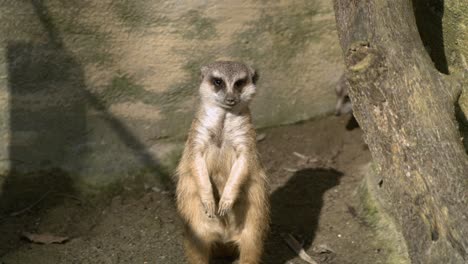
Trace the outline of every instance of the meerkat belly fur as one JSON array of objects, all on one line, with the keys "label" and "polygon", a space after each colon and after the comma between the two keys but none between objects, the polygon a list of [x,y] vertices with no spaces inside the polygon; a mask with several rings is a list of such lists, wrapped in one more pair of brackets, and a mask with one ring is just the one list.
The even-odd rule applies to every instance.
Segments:
[{"label": "meerkat belly fur", "polygon": [[214,256],[238,254],[241,264],[253,264],[260,263],[265,236],[268,229],[269,217],[268,189],[267,178],[256,149],[256,137],[250,114],[249,105],[256,91],[256,84],[257,75],[253,69],[241,63],[221,61],[210,64],[201,68],[202,79],[200,90],[201,104],[191,127],[182,158],[176,172],[177,188],[177,204],[178,210],[185,224],[185,251],[189,263],[206,264]]}]

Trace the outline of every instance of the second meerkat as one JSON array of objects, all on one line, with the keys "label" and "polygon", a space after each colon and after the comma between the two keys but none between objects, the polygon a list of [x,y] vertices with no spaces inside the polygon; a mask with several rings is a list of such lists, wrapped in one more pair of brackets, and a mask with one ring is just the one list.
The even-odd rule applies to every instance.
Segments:
[{"label": "second meerkat", "polygon": [[212,63],[201,68],[202,80],[199,90],[201,99],[200,107],[192,124],[181,160],[177,170],[177,207],[186,227],[185,250],[188,261],[193,264],[207,264],[214,255],[238,253],[240,264],[259,264],[269,221],[269,210],[267,178],[256,149],[256,136],[249,109],[249,104],[255,95],[257,75],[252,68],[241,63],[222,61]]}]

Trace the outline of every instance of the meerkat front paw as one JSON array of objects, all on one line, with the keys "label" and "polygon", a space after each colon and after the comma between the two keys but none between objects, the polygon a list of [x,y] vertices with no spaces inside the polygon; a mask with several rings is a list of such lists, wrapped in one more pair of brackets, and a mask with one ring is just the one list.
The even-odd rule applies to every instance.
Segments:
[{"label": "meerkat front paw", "polygon": [[221,216],[223,216],[227,214],[232,208],[234,203],[234,199],[233,199],[222,197],[219,203],[218,210],[218,214]]},{"label": "meerkat front paw", "polygon": [[206,197],[205,197],[201,199],[202,205],[203,205],[205,214],[210,218],[214,218],[215,216],[216,207],[214,199],[211,197],[212,198]]}]

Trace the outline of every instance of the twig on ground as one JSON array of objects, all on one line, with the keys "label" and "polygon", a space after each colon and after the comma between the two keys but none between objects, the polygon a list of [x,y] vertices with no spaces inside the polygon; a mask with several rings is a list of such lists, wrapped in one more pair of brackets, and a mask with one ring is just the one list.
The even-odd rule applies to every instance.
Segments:
[{"label": "twig on ground", "polygon": [[11,217],[18,216],[32,209],[33,208],[45,199],[51,192],[51,190],[49,190],[36,201],[32,204],[18,211],[13,212],[8,215]]},{"label": "twig on ground", "polygon": [[63,193],[54,193],[54,195],[69,198],[75,200],[81,203],[81,204],[85,204],[89,205],[94,208],[96,207],[90,202],[86,200],[84,200],[77,196],[69,194]]},{"label": "twig on ground", "polygon": [[298,171],[298,169],[285,167],[283,168],[285,171],[292,172],[293,172],[293,173]]},{"label": "twig on ground", "polygon": [[293,152],[293,156],[294,155],[300,158],[305,160],[309,160],[310,158],[310,157],[297,152]]},{"label": "twig on ground", "polygon": [[293,156],[294,155],[302,160],[307,164],[311,163],[315,163],[319,161],[317,158],[312,158],[309,156],[307,156],[303,154],[297,152],[293,152]]},{"label": "twig on ground", "polygon": [[313,264],[317,264],[305,251],[302,246],[291,234],[287,234],[283,233],[281,235],[283,239],[287,244],[300,258],[308,263]]}]

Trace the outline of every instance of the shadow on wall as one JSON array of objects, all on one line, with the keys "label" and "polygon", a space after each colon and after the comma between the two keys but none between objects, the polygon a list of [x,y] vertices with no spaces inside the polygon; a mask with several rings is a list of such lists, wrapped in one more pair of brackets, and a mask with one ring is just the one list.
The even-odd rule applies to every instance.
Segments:
[{"label": "shadow on wall", "polygon": [[315,233],[318,226],[318,221],[323,204],[323,196],[326,191],[339,184],[340,179],[343,175],[342,173],[333,169],[318,169],[314,168],[301,170],[295,173],[293,177],[282,187],[276,190],[271,196],[271,232],[265,246],[265,263],[288,263],[287,261],[296,257],[297,255],[287,247],[281,236],[282,233],[288,233],[293,235],[298,241],[303,242],[303,248],[306,250],[310,247],[315,237]]},{"label": "shadow on wall", "polygon": [[445,74],[449,74],[448,66],[444,48],[444,40],[442,26],[442,20],[444,13],[444,0],[413,0],[413,9],[415,14],[416,22],[421,39],[426,50],[434,63],[434,64],[438,71]]},{"label": "shadow on wall", "polygon": [[[39,20],[47,35],[46,41],[37,43],[21,42],[10,42],[7,47],[8,85],[10,100],[10,133],[9,156],[11,163],[10,171],[4,180],[0,195],[0,256],[19,245],[19,228],[30,227],[38,220],[38,214],[42,214],[48,209],[62,202],[55,193],[72,194],[77,192],[75,188],[76,177],[85,166],[85,159],[88,151],[87,136],[89,129],[86,121],[88,108],[100,111],[104,114],[103,122],[114,130],[143,165],[150,170],[163,171],[157,162],[139,140],[129,132],[119,120],[107,112],[104,103],[98,98],[87,91],[82,67],[65,48],[42,0],[32,0],[31,3]],[[28,209],[32,205],[36,205],[32,211]]]}]

